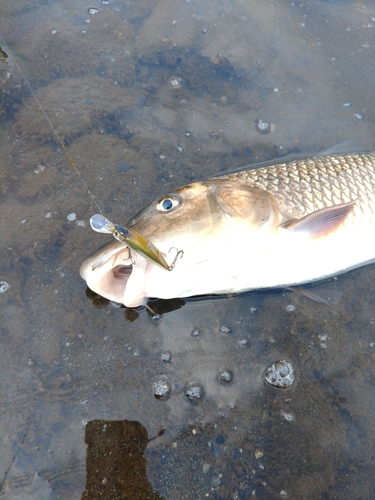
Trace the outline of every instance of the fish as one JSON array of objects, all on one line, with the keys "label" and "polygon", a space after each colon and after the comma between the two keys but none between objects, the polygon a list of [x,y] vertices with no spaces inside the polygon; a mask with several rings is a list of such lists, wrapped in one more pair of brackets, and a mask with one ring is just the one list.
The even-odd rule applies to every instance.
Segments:
[{"label": "fish", "polygon": [[80,267],[80,274],[91,290],[112,301],[131,307],[143,306],[151,298],[167,299],[209,295],[235,294],[247,291],[297,286],[337,275],[375,261],[375,153],[355,153],[342,155],[328,155],[295,160],[246,169],[196,182],[180,187],[152,202],[130,220],[126,227],[131,228],[148,240],[157,248],[167,263],[173,261],[173,268],[168,271],[141,253],[133,250],[120,241],[112,241],[85,260]]}]

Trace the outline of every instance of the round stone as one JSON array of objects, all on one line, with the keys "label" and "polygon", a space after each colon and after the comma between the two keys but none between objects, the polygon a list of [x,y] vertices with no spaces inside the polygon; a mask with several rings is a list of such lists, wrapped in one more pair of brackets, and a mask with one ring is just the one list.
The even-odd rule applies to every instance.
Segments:
[{"label": "round stone", "polygon": [[0,293],[4,293],[9,289],[10,285],[6,282],[4,281],[0,281]]},{"label": "round stone", "polygon": [[203,398],[203,389],[201,385],[196,382],[192,382],[187,384],[185,391],[185,395],[187,400],[193,404],[197,404],[201,402]]},{"label": "round stone", "polygon": [[265,375],[265,381],[270,385],[280,388],[286,388],[291,386],[295,380],[293,367],[291,363],[287,361],[283,360],[279,360],[270,365],[267,369]]},{"label": "round stone", "polygon": [[166,400],[169,398],[172,388],[170,383],[166,376],[161,376],[153,382],[153,392],[156,399],[161,400]]},{"label": "round stone", "polygon": [[226,385],[230,384],[233,380],[233,373],[230,369],[226,369],[219,372],[219,382],[222,384]]},{"label": "round stone", "polygon": [[169,363],[171,359],[171,353],[167,351],[162,353],[161,354],[161,360],[166,363]]},{"label": "round stone", "polygon": [[271,124],[268,122],[266,122],[261,119],[259,119],[256,124],[256,127],[257,131],[263,134],[266,134],[270,132],[271,130]]}]

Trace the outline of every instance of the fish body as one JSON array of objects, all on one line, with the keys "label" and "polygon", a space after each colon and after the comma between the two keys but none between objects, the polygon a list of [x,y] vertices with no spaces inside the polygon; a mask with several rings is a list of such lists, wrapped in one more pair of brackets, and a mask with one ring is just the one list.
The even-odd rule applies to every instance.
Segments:
[{"label": "fish body", "polygon": [[135,216],[127,225],[152,242],[161,253],[168,264],[174,262],[173,271],[167,271],[118,241],[113,241],[86,260],[81,266],[80,273],[92,290],[109,299],[131,307],[139,306],[152,297],[165,299],[210,294],[227,294],[259,289],[298,285],[335,275],[375,261],[375,153],[361,154],[323,156],[260,167],[220,176],[183,186],[153,202]]}]

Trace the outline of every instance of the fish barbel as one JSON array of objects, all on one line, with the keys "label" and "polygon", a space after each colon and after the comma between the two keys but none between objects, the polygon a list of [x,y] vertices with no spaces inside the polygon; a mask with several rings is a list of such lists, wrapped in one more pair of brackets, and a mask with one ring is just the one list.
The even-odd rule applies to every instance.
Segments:
[{"label": "fish barbel", "polygon": [[172,298],[211,294],[227,294],[259,289],[298,285],[335,275],[375,261],[375,153],[332,155],[292,161],[245,170],[186,185],[156,200],[141,211],[126,225],[153,243],[165,260],[171,249],[181,249],[172,272],[167,272],[148,258],[117,241],[113,241],[83,262],[79,271],[90,289],[107,298],[130,307],[136,307],[146,302],[148,298]]}]

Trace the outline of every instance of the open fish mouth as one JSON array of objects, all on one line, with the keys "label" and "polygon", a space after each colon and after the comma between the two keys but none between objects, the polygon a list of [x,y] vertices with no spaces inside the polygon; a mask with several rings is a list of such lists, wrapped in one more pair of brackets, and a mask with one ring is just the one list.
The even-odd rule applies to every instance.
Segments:
[{"label": "open fish mouth", "polygon": [[[160,251],[148,238],[139,233],[133,228],[114,224],[101,214],[96,214],[90,218],[90,224],[93,230],[100,233],[112,234],[116,241],[109,244],[83,263],[80,270],[81,277],[86,280],[89,289],[110,300],[122,303],[129,307],[137,307],[146,301],[146,292],[144,287],[146,274],[150,271],[150,267],[157,267],[159,272],[172,271],[177,261],[183,254],[182,250],[178,251],[172,263],[168,264],[166,260],[166,255]],[[132,276],[136,270],[136,276]]]},{"label": "open fish mouth", "polygon": [[[137,256],[131,256],[129,248],[114,240],[111,244],[104,247],[96,254],[94,260],[92,257],[87,259],[82,264],[80,270],[81,277],[86,281],[88,287],[95,292],[104,297],[115,302],[124,303],[124,296],[135,268]],[[135,301],[134,307],[143,304],[143,298]]]},{"label": "open fish mouth", "polygon": [[128,265],[119,265],[112,269],[113,278],[117,280],[121,280],[124,284],[126,287],[126,282],[127,282],[131,274],[133,268],[132,264]]}]

